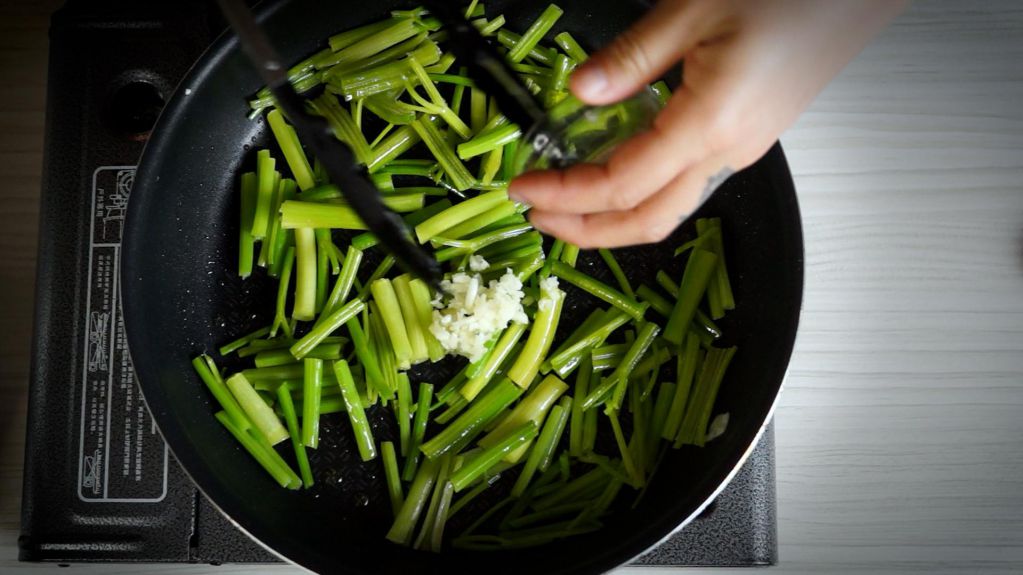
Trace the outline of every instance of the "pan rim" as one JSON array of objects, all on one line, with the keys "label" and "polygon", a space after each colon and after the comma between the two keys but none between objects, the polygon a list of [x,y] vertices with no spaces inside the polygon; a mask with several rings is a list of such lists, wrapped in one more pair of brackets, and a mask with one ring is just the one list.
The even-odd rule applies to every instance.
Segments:
[{"label": "pan rim", "polygon": [[[792,204],[786,210],[796,225],[788,231],[792,235],[785,244],[797,247],[798,264],[791,265],[792,290],[796,308],[791,337],[783,347],[784,357],[778,356],[785,368],[772,401],[751,441],[742,451],[735,450],[738,456],[723,478],[695,510],[662,535],[624,545],[614,554],[604,554],[586,565],[586,569],[605,570],[625,564],[655,547],[687,525],[703,511],[732,480],[762,436],[776,409],[788,372],[802,313],[805,273],[805,248],[803,243],[802,224],[791,175],[779,143],[767,155],[776,154],[781,157],[777,163],[786,188],[785,194]],[[159,137],[164,127],[185,111],[188,100],[188,87],[202,81],[226,58],[239,48],[236,38],[226,32],[217,37],[188,71],[170,98],[153,131],[156,137],[148,141],[138,168],[137,183],[149,177],[147,158],[164,155],[168,139]],[[178,450],[171,441],[167,441],[163,423],[154,414],[154,421],[184,472],[208,501],[234,525],[265,549],[289,563],[310,570],[324,567],[315,556],[308,556],[309,561],[301,563],[291,557],[301,557],[300,549],[281,540],[276,548],[270,546],[241,523],[217,501],[223,498],[216,496],[222,486],[214,482],[215,490],[197,480],[191,471],[192,467],[201,467],[198,457],[186,450]],[[132,238],[140,233],[134,223],[139,220],[140,202],[130,200],[125,225],[124,248],[121,252],[122,262],[130,261]],[[124,309],[125,334],[129,343],[138,338],[132,336],[143,323],[129,319],[136,316],[127,300],[133,299],[126,295]],[[260,22],[274,16],[286,2],[261,3],[255,13]],[[121,265],[122,284],[129,285],[133,267]],[[170,430],[171,436],[177,436],[183,446],[187,444],[176,430]],[[140,388],[145,399],[144,377],[139,375]]]}]

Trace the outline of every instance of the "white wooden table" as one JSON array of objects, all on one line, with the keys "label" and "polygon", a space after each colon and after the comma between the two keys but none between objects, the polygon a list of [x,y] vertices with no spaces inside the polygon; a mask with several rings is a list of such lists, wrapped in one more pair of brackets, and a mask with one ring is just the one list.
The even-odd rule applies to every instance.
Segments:
[{"label": "white wooden table", "polygon": [[[990,573],[1023,571],[1023,3],[918,2],[847,68],[784,139],[805,217],[808,274],[802,328],[777,419],[780,565],[776,573]],[[4,288],[18,303],[4,303],[0,326],[4,339],[0,412],[0,572],[15,569],[23,406],[18,405],[26,384],[31,290],[32,224],[14,223],[0,234]],[[0,187],[0,210],[4,221],[32,219],[37,192],[42,103],[0,86],[0,182],[15,176],[15,192]],[[143,566],[72,567],[71,573],[295,573],[295,568]],[[28,27],[0,42],[0,67],[12,66],[22,42],[38,53],[40,27]],[[28,116],[3,112],[11,102],[33,109]],[[20,63],[23,79],[38,80],[44,73]],[[37,572],[55,567],[23,566]]]}]

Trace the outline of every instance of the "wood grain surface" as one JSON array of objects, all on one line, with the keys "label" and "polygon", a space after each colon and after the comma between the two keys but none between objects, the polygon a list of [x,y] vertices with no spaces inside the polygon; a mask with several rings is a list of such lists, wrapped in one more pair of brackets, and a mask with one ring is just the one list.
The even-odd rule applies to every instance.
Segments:
[{"label": "wood grain surface", "polygon": [[[1023,4],[1008,2],[917,2],[855,60],[783,138],[795,178],[805,220],[808,274],[802,327],[777,419],[780,566],[777,573],[1017,573],[1023,571]],[[47,16],[54,3],[0,0],[0,373],[0,570],[47,571],[53,566],[20,566],[15,562],[34,271],[43,123]],[[74,573],[296,573],[291,567],[75,566]]]}]

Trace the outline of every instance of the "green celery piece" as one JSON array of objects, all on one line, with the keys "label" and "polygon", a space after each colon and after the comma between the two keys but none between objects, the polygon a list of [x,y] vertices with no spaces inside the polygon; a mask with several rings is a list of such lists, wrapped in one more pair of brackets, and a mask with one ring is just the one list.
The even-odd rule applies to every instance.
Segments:
[{"label": "green celery piece", "polygon": [[223,411],[215,413],[215,418],[219,421],[266,471],[283,487],[290,489],[297,489],[302,485],[302,481],[274,450],[260,442],[260,440],[250,435],[248,431],[238,428],[230,416]]},{"label": "green celery piece", "polygon": [[489,131],[479,133],[471,139],[458,145],[456,149],[460,159],[465,160],[497,150],[512,141],[520,138],[522,133],[518,126],[514,124],[506,124]]},{"label": "green celery piece", "polygon": [[720,319],[724,312],[735,308],[734,297],[729,278],[725,259],[720,218],[702,218],[697,220],[696,225],[698,233],[706,234],[713,230],[718,230],[709,240],[711,249],[718,257],[716,270],[708,285],[708,291],[713,290],[717,295],[721,309],[721,315],[712,315],[713,319]]},{"label": "green celery piece", "polygon": [[241,207],[240,211],[241,221],[239,229],[238,275],[243,279],[248,277],[252,272],[254,253],[254,239],[252,235],[252,224],[255,214],[257,199],[257,176],[253,171],[242,174],[240,181],[240,199]]},{"label": "green celery piece", "polygon": [[319,323],[339,307],[349,296],[362,261],[363,251],[350,244],[344,259],[344,262],[329,296],[326,301],[322,312],[317,321]]},{"label": "green celery piece", "polygon": [[308,333],[292,345],[290,349],[292,354],[298,359],[302,358],[319,344],[327,337],[350,319],[362,312],[366,305],[362,300],[356,298],[343,305],[330,314],[323,320],[310,329]]},{"label": "green celery piece", "polygon": [[545,306],[541,305],[535,316],[529,336],[519,357],[508,371],[508,377],[518,385],[524,388],[528,387],[539,371],[540,367],[551,347],[556,331],[565,297],[565,293],[559,289],[556,293],[552,295],[552,300],[541,299],[541,303],[548,300],[549,305]]},{"label": "green celery piece", "polygon": [[[378,29],[344,47],[335,49],[334,46],[339,46],[343,43],[335,40],[331,46],[333,51],[316,60],[314,64],[318,69],[328,68],[342,63],[358,61],[369,57],[418,34],[421,30],[416,20],[412,19],[394,19],[386,26],[382,26]],[[349,37],[356,36],[352,33]]]},{"label": "green celery piece", "polygon": [[[536,62],[548,66],[552,66],[556,52],[553,50],[540,45],[535,45],[528,55],[529,58]],[[510,50],[520,43],[521,36],[506,29],[502,29],[497,32],[497,39],[499,44]]]},{"label": "green celery piece", "polygon": [[537,425],[535,421],[529,420],[511,431],[501,441],[486,449],[466,464],[451,476],[451,483],[457,493],[469,485],[477,478],[504,458],[514,451],[524,446],[537,435]]},{"label": "green celery piece", "polygon": [[287,124],[279,110],[273,109],[267,115],[267,120],[272,132],[299,187],[302,191],[313,188],[315,183],[310,165],[293,128]]},{"label": "green celery piece", "polygon": [[401,480],[398,469],[397,458],[393,442],[386,441],[381,443],[381,457],[384,464],[386,482],[393,515],[396,519],[404,502],[404,496],[402,490]]},{"label": "green celery piece", "polygon": [[393,24],[392,20],[387,19],[362,26],[331,36],[328,40],[329,47],[332,52],[337,52],[361,40],[372,36],[387,27]]},{"label": "green celery piece", "polygon": [[507,191],[494,191],[481,194],[457,204],[415,226],[416,236],[420,243],[424,243],[439,235],[469,218],[483,213],[507,201]]},{"label": "green celery piece", "polygon": [[450,424],[431,439],[423,443],[421,449],[427,458],[433,459],[449,452],[457,453],[471,442],[482,430],[487,423],[498,415],[521,395],[524,390],[506,378],[502,378],[492,388],[485,392]]},{"label": "green celery piece", "polygon": [[401,125],[407,125],[416,119],[416,111],[411,107],[397,100],[397,91],[391,91],[393,92],[381,93],[368,97],[363,100],[364,104],[369,111],[390,124]]},{"label": "green celery piece", "polygon": [[598,298],[620,309],[630,315],[634,319],[642,321],[646,306],[641,304],[634,299],[579,271],[560,261],[553,261],[551,268],[553,274]]},{"label": "green celery piece", "polygon": [[558,34],[554,37],[554,40],[570,58],[579,64],[583,63],[589,58],[586,52],[569,32],[565,31]]},{"label": "green celery piece", "polygon": [[412,417],[411,404],[412,400],[411,395],[411,386],[407,374],[400,372],[397,376],[397,403],[396,416],[399,426],[400,452],[402,456],[408,456],[410,452],[411,442],[411,431]]},{"label": "green celery piece", "polygon": [[252,238],[261,239],[266,236],[271,216],[271,206],[275,187],[274,183],[275,175],[275,160],[271,156],[269,150],[260,150],[257,154],[257,186],[256,201],[251,230]]},{"label": "green celery piece", "polygon": [[402,314],[412,352],[411,363],[416,364],[426,361],[429,357],[424,331],[429,330],[429,324],[423,325],[420,320],[418,311],[413,298],[410,283],[411,278],[407,273],[395,278],[392,283]]},{"label": "green celery piece", "polygon": [[341,204],[329,204],[293,200],[283,202],[281,206],[281,224],[284,229],[307,228],[347,229],[354,230],[366,230],[366,226],[351,207]]},{"label": "green celery piece", "polygon": [[249,381],[244,375],[239,373],[228,378],[225,383],[227,387],[255,430],[259,432],[269,445],[274,445],[288,438],[289,434],[272,409],[259,396]]},{"label": "green celery piece", "polygon": [[413,357],[413,352],[409,338],[405,320],[392,281],[381,277],[370,284],[370,290],[375,302],[378,307],[385,326],[400,369],[408,369],[411,365]]},{"label": "green celery piece", "polygon": [[510,357],[511,352],[526,330],[527,325],[513,322],[506,328],[481,367],[462,387],[459,392],[466,400],[471,401],[477,396],[496,374],[501,364]]},{"label": "green celery piece", "polygon": [[302,443],[301,434],[296,412],[289,387],[282,384],[277,390],[278,401],[291,438],[303,485],[308,489],[315,483],[313,478],[305,447]]},{"label": "green celery piece", "polygon": [[421,141],[418,133],[409,125],[404,125],[395,130],[379,144],[374,146],[371,158],[367,163],[368,172],[373,173],[385,167],[388,163],[407,151]]},{"label": "green celery piece", "polygon": [[537,19],[526,31],[506,56],[512,62],[520,62],[527,56],[529,56],[532,50],[555,24],[563,13],[562,9],[552,3],[545,9]]},{"label": "green celery piece", "polygon": [[663,336],[665,340],[676,345],[680,345],[683,337],[693,319],[698,304],[702,300],[708,284],[715,270],[717,258],[713,253],[700,249],[694,249],[686,266],[679,289],[679,295],[665,328]]},{"label": "green celery piece", "polygon": [[376,450],[371,429],[365,414],[363,404],[355,384],[348,362],[342,359],[333,362],[333,368],[340,387],[342,395],[356,441],[358,450],[362,461],[370,461],[376,457]]},{"label": "green celery piece", "polygon": [[314,112],[326,119],[337,139],[347,144],[358,161],[363,164],[368,164],[372,158],[372,151],[362,132],[348,111],[344,109],[333,94],[326,93],[308,103]]},{"label": "green celery piece", "polygon": [[439,460],[427,459],[420,466],[415,478],[410,486],[405,499],[392,526],[386,535],[387,539],[400,545],[407,545],[411,543],[415,526],[426,505],[439,469]]},{"label": "green celery piece", "polygon": [[295,319],[302,321],[311,321],[315,316],[316,268],[316,245],[314,229],[307,227],[295,228],[295,292],[294,305],[292,314]]},{"label": "green celery piece", "polygon": [[677,377],[674,394],[660,436],[669,441],[676,437],[688,402],[698,359],[699,349],[699,340],[691,333],[687,333],[677,359]]},{"label": "green celery piece", "polygon": [[612,251],[601,247],[598,252],[601,257],[605,262],[622,291],[631,298],[635,298],[636,296],[628,280],[616,259]]},{"label": "green celery piece", "polygon": [[413,301],[420,324],[423,328],[423,334],[427,347],[428,356],[431,362],[440,361],[447,354],[437,339],[430,330],[433,319],[433,310],[430,289],[422,279],[417,278],[410,281],[409,285]]},{"label": "green celery piece", "polygon": [[445,140],[437,128],[431,121],[420,118],[409,124],[437,160],[443,170],[450,180],[453,187],[460,192],[467,190],[475,184],[475,179],[457,156],[455,152]]},{"label": "green celery piece", "polygon": [[302,443],[307,447],[315,449],[318,445],[319,433],[319,408],[323,378],[323,360],[305,357],[302,364],[304,373],[303,382],[303,399]]},{"label": "green celery piece", "polygon": [[242,348],[249,344],[254,340],[265,337],[269,335],[270,327],[263,327],[247,334],[220,347],[218,351],[221,356],[226,356]]},{"label": "green celery piece", "polygon": [[712,348],[708,351],[695,384],[674,444],[675,448],[685,444],[693,444],[701,447],[705,444],[707,427],[720,386],[725,372],[736,351],[735,347],[729,348]]},{"label": "green celery piece", "polygon": [[404,480],[409,481],[414,479],[420,456],[420,446],[425,436],[426,428],[428,423],[431,404],[433,397],[433,386],[423,381],[419,387],[419,391],[410,434],[410,442],[402,476]]}]

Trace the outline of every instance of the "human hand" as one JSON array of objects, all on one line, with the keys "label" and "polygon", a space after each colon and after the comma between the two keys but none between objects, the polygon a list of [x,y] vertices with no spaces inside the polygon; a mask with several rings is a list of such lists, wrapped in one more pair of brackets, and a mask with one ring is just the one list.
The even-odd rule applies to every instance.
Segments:
[{"label": "human hand", "polygon": [[605,164],[581,164],[563,170],[526,173],[511,182],[510,196],[531,205],[530,220],[540,230],[582,247],[612,247],[662,241],[735,171],[747,167],[761,157],[831,79],[862,49],[869,39],[903,8],[905,0],[861,0],[853,2],[823,2],[812,0],[661,0],[644,18],[585,63],[571,78],[571,91],[584,102],[597,105],[621,100],[653,81],[682,59],[684,63],[683,80],[649,130],[618,146]]}]

